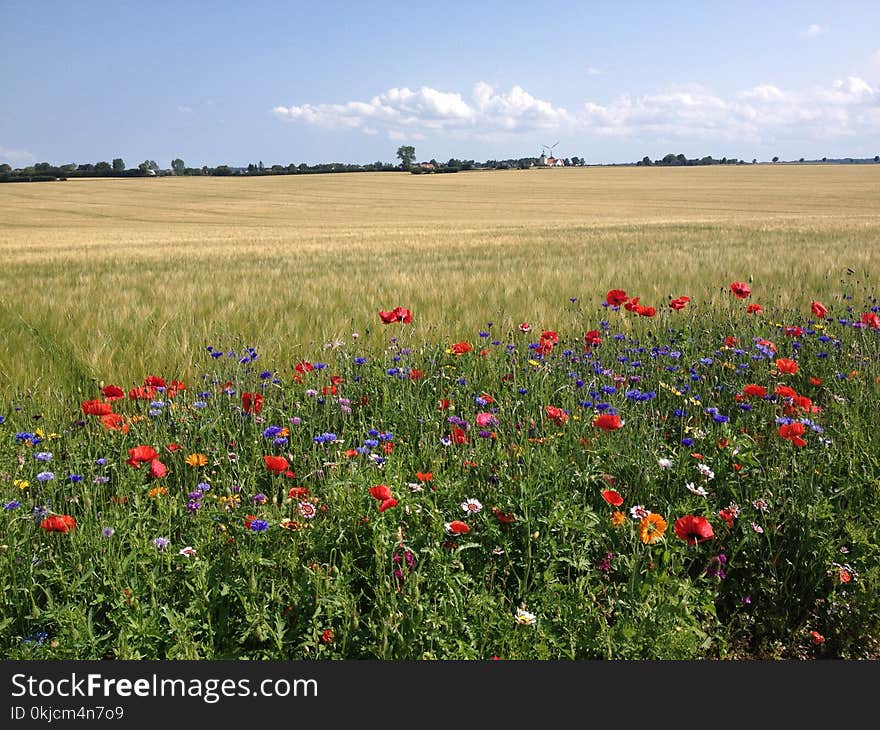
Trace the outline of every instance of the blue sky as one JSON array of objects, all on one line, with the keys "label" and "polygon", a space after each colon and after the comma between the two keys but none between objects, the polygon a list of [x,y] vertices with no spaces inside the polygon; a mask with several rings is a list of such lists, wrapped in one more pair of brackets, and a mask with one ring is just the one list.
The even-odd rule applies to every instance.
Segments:
[{"label": "blue sky", "polygon": [[129,168],[148,158],[166,167],[178,156],[190,166],[395,161],[399,145],[415,145],[417,159],[489,159],[538,155],[547,144],[561,157],[580,156],[593,163],[624,162],[670,153],[760,160],[832,157],[874,157],[880,145],[880,2],[576,2],[308,2],[171,2],[0,0],[0,159],[17,167],[43,161],[59,164],[123,158]]}]

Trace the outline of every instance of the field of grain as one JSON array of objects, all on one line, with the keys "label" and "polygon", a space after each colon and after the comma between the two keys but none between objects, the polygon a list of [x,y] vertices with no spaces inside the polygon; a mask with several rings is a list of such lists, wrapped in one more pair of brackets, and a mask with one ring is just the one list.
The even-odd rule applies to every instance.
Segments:
[{"label": "field of grain", "polygon": [[139,384],[147,372],[193,377],[196,359],[208,344],[253,345],[276,367],[332,341],[349,342],[356,331],[363,342],[384,342],[376,311],[402,305],[413,310],[413,339],[464,338],[491,319],[499,332],[527,319],[539,327],[567,330],[595,326],[595,305],[615,286],[659,308],[671,297],[690,295],[695,307],[712,304],[723,313],[731,298],[724,285],[736,279],[752,283],[752,300],[807,311],[811,297],[831,301],[842,294],[841,282],[874,289],[880,264],[880,166],[779,166],[761,165],[720,168],[573,168],[553,170],[467,172],[455,175],[359,174],[268,177],[89,180],[0,186],[0,389],[9,394],[25,388],[85,387],[93,380]]}]

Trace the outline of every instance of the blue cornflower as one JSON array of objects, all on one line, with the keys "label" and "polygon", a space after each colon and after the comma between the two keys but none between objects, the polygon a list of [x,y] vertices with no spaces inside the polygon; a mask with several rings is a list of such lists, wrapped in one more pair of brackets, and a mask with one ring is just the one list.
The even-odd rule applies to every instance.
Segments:
[{"label": "blue cornflower", "polygon": [[273,425],[266,428],[262,433],[263,437],[268,438],[273,438],[277,436],[283,429],[279,426]]},{"label": "blue cornflower", "polygon": [[70,474],[67,479],[69,482],[73,483],[77,483],[81,482],[83,479],[82,475],[76,474]]},{"label": "blue cornflower", "polygon": [[196,401],[192,403],[193,408],[199,409],[203,409],[207,407],[209,405],[204,401],[199,400],[201,401]]},{"label": "blue cornflower", "polygon": [[3,508],[6,510],[15,510],[21,506],[21,502],[16,500],[4,503]]},{"label": "blue cornflower", "polygon": [[36,461],[47,462],[52,460],[53,456],[51,452],[36,452],[33,456]]},{"label": "blue cornflower", "polygon": [[269,530],[269,523],[265,520],[261,519],[257,519],[250,522],[249,529],[256,532]]},{"label": "blue cornflower", "polygon": [[681,440],[682,445],[690,447],[694,444],[694,439],[687,437],[686,437]]},{"label": "blue cornflower", "polygon": [[53,480],[55,478],[55,474],[50,471],[44,471],[37,474],[37,480],[41,482],[45,482]]}]

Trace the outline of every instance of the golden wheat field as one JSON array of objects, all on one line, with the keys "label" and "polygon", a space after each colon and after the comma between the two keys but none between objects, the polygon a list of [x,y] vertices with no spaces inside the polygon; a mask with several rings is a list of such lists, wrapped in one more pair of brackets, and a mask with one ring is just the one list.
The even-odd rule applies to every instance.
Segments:
[{"label": "golden wheat field", "polygon": [[0,186],[0,387],[12,393],[25,388],[86,387],[91,381],[140,382],[148,372],[192,377],[206,345],[233,342],[256,347],[269,366],[282,367],[332,341],[350,342],[353,331],[379,347],[386,336],[375,312],[401,305],[413,310],[412,338],[457,340],[493,321],[497,332],[523,321],[562,331],[593,326],[606,290],[618,287],[659,308],[671,297],[690,295],[695,306],[726,305],[731,280],[750,281],[755,301],[807,310],[811,297],[833,298],[842,279],[860,278],[863,286],[875,288],[880,262],[880,165],[752,165],[732,167],[657,168],[601,167],[470,172],[447,175],[377,173],[235,178],[173,178],[84,180]]}]

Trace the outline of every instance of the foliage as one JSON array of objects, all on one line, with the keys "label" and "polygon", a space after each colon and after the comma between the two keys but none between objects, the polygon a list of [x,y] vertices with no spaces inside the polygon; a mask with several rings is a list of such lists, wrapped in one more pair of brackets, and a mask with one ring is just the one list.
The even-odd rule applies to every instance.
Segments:
[{"label": "foliage", "polygon": [[[270,364],[254,348],[232,340],[205,348],[201,377],[184,384],[173,371],[125,388],[97,385],[81,394],[33,392],[8,404],[0,428],[4,545],[0,555],[0,644],[7,658],[487,659],[661,659],[823,657],[876,658],[880,631],[880,530],[880,435],[875,424],[880,375],[880,321],[875,291],[850,289],[842,303],[808,313],[767,303],[762,314],[747,309],[750,286],[728,289],[728,306],[706,306],[695,298],[653,310],[619,289],[584,305],[580,329],[559,332],[523,324],[507,331],[487,322],[469,336],[416,344],[409,309],[380,311],[381,337],[371,346],[358,338]],[[690,545],[675,522],[689,515],[707,519],[713,534]],[[803,424],[801,446],[781,426]],[[599,416],[619,415],[619,429]]]}]

